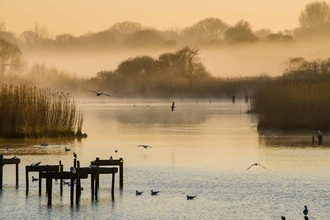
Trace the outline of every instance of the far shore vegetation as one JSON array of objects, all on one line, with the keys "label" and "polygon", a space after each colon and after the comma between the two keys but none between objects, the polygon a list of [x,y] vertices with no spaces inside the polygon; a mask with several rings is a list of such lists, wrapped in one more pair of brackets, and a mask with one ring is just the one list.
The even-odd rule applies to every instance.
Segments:
[{"label": "far shore vegetation", "polygon": [[[230,25],[218,18],[213,17],[204,19],[189,27],[182,29],[160,30],[144,27],[138,22],[122,22],[112,25],[109,29],[76,37],[67,33],[52,38],[47,28],[36,23],[34,27],[18,36],[11,32],[6,31],[4,22],[0,20],[0,80],[2,84],[1,103],[0,136],[37,137],[45,135],[50,136],[72,136],[76,134],[81,135],[82,113],[76,110],[75,103],[68,93],[77,98],[84,97],[91,89],[107,93],[116,98],[161,98],[171,100],[181,98],[206,99],[229,98],[234,94],[238,98],[251,97],[250,113],[257,113],[259,117],[258,130],[304,130],[315,129],[330,130],[330,94],[330,59],[316,59],[309,61],[301,57],[283,58],[286,63],[282,76],[272,77],[265,74],[248,77],[217,77],[208,71],[200,55],[200,49],[220,49],[226,47],[239,48],[248,45],[284,45],[288,47],[298,42],[330,42],[330,5],[324,1],[316,1],[306,5],[299,17],[300,27],[275,33],[268,29],[253,30],[251,25],[246,20],[240,20],[234,25]],[[73,51],[78,54],[82,52],[135,50],[134,49],[149,51],[149,49],[162,49],[163,53],[156,57],[141,55],[125,59],[114,69],[100,70],[91,77],[80,77],[55,67],[50,67],[42,63],[27,64],[24,58],[24,53],[48,51],[65,53]]]}]

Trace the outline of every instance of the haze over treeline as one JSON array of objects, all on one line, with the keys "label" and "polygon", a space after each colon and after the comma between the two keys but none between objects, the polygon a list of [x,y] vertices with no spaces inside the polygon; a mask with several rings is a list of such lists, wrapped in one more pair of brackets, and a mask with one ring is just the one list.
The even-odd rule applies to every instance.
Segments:
[{"label": "haze over treeline", "polygon": [[[253,30],[253,25],[244,20],[239,20],[235,25],[230,25],[218,17],[209,17],[182,29],[175,29],[159,30],[155,28],[146,27],[137,22],[120,22],[112,25],[107,29],[88,33],[77,37],[69,33],[52,36],[48,28],[37,23],[30,29],[18,35],[7,30],[5,21],[0,21],[1,57],[1,75],[15,79],[15,73],[24,73],[35,75],[37,82],[43,74],[49,79],[45,84],[51,84],[60,78],[62,88],[81,85],[80,81],[89,81],[95,87],[102,88],[115,93],[128,96],[136,94],[153,96],[157,94],[150,87],[158,88],[159,96],[207,96],[214,92],[216,96],[221,90],[212,88],[221,87],[223,93],[229,94],[235,91],[231,89],[224,91],[224,85],[220,86],[219,82],[239,82],[237,78],[225,78],[244,76],[241,81],[262,78],[266,75],[281,75],[285,67],[282,63],[291,57],[303,57],[310,59],[325,58],[329,57],[329,52],[325,46],[330,36],[330,8],[328,3],[323,1],[309,3],[302,9],[299,18],[299,28],[273,33],[269,28]],[[11,55],[10,59],[4,54],[5,50]],[[72,71],[75,75],[67,74]],[[172,89],[177,92],[171,94]],[[251,89],[242,89],[247,92]],[[89,77],[84,79],[80,76]],[[110,85],[114,87],[109,90]]]}]

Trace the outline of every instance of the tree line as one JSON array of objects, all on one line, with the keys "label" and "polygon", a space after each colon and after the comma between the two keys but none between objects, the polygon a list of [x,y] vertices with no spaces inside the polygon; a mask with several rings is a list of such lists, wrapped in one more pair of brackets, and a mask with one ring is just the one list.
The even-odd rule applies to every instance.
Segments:
[{"label": "tree line", "polygon": [[47,28],[36,23],[34,27],[29,30],[25,31],[19,35],[6,31],[4,21],[0,22],[0,37],[23,48],[30,49],[39,49],[43,48],[50,49],[65,49],[70,50],[74,49],[103,50],[129,49],[146,48],[169,48],[180,47],[187,45],[192,47],[217,46],[247,43],[266,42],[270,43],[279,42],[291,43],[299,40],[310,39],[321,36],[326,38],[330,36],[330,5],[324,1],[315,1],[307,4],[300,14],[298,19],[300,26],[292,30],[284,30],[274,34],[270,29],[266,28],[254,31],[251,25],[248,21],[242,20],[233,25],[228,24],[219,18],[215,17],[206,18],[188,27],[181,29],[174,28],[163,30],[143,26],[139,23],[126,21],[117,23],[104,30],[97,32],[90,32],[80,36],[75,36],[69,33],[65,34],[60,34],[54,37],[52,36]]}]

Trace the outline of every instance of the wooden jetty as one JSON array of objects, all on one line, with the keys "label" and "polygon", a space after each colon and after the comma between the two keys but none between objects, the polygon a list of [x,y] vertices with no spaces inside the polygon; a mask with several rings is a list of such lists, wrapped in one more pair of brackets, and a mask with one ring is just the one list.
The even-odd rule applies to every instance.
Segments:
[{"label": "wooden jetty", "polygon": [[[93,166],[98,166],[96,167],[105,166],[119,166],[119,185],[120,189],[123,189],[123,165],[124,161],[123,158],[115,159],[112,160],[108,159],[104,159],[100,160],[99,158],[95,158],[97,159],[91,162],[92,167]],[[98,187],[98,181],[96,186]],[[97,176],[96,178],[98,178]]]},{"label": "wooden jetty", "polygon": [[[48,165],[30,166],[32,165],[26,166],[26,195],[28,195],[29,191],[29,173],[32,172],[38,172],[39,174],[39,180],[38,178],[39,186],[39,196],[41,196],[42,190],[42,181],[41,174],[45,172],[47,173],[62,172],[63,172],[63,166],[61,163],[61,161],[59,161],[59,165]],[[61,179],[60,188],[60,192],[62,196],[63,190],[63,179]]]},{"label": "wooden jetty", "polygon": [[4,158],[3,155],[0,155],[0,190],[2,190],[3,186],[3,166],[9,164],[15,164],[16,166],[16,189],[18,189],[19,177],[19,167],[20,159],[16,157],[10,158]]}]

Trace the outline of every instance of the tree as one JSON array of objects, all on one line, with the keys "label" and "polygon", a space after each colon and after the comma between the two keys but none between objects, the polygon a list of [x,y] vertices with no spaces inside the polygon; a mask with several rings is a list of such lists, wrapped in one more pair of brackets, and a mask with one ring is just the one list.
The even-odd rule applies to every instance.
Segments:
[{"label": "tree", "polygon": [[31,44],[31,45],[40,43],[50,38],[50,35],[46,27],[45,26],[41,26],[37,23],[35,23],[35,25],[32,30],[26,31],[21,34],[21,37],[26,44]]},{"label": "tree", "polygon": [[6,73],[13,73],[17,71],[23,67],[23,61],[22,54],[20,48],[16,45],[14,45],[7,41],[1,38],[0,39],[0,75],[2,75]]},{"label": "tree", "polygon": [[127,36],[125,40],[128,45],[133,47],[137,47],[152,46],[152,47],[157,46],[163,43],[165,41],[164,40],[160,32],[161,31],[159,31],[155,29],[143,29],[145,30],[140,30],[135,32],[130,35]]},{"label": "tree", "polygon": [[189,39],[193,38],[198,43],[202,43],[214,41],[219,41],[223,39],[225,33],[229,26],[220,19],[218,18],[211,17],[202,20],[190,27],[185,28],[183,31],[184,38],[185,37]]},{"label": "tree", "polygon": [[55,39],[55,41],[57,44],[64,45],[70,45],[74,44],[77,40],[77,38],[70,34],[60,34],[62,35],[57,35]]},{"label": "tree", "polygon": [[303,28],[312,28],[324,26],[329,24],[330,22],[330,8],[329,4],[324,1],[315,1],[317,2],[312,2],[307,4],[304,9],[300,14],[299,19],[300,26]]},{"label": "tree", "polygon": [[236,25],[228,29],[225,34],[225,40],[230,43],[242,43],[247,42],[245,43],[251,42],[249,43],[259,40],[259,38],[253,33],[251,25],[246,21],[242,20],[240,20]]},{"label": "tree", "polygon": [[150,76],[154,73],[155,69],[155,59],[149,56],[139,56],[134,58],[130,58],[120,63],[116,71],[115,71],[119,76],[126,77],[143,77]]},{"label": "tree", "polygon": [[273,33],[270,29],[260,29],[256,31],[255,30],[255,35],[261,39],[263,40],[267,38],[270,34],[274,34]]},{"label": "tree", "polygon": [[137,22],[132,22],[126,21],[124,22],[119,22],[113,25],[109,28],[109,32],[110,31],[118,35],[123,35],[125,36],[133,33],[142,29],[142,25],[141,24]]}]

